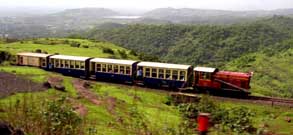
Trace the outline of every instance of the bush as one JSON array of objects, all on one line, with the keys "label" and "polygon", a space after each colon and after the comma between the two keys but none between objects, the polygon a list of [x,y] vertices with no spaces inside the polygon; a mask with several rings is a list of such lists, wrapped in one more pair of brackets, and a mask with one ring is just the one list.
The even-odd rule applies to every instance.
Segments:
[{"label": "bush", "polygon": [[110,48],[102,48],[103,52],[103,53],[114,54],[114,51]]},{"label": "bush", "polygon": [[71,47],[75,47],[79,48],[80,47],[80,43],[76,42],[72,42],[70,45]]},{"label": "bush", "polygon": [[5,51],[0,51],[0,64],[5,61],[8,61],[12,59],[12,56],[9,52]]},{"label": "bush", "polygon": [[37,97],[37,101],[41,101],[41,103],[37,102],[36,101],[34,96],[29,96],[23,95],[23,99],[17,99],[6,104],[2,104],[0,109],[5,109],[5,113],[6,117],[2,117],[4,121],[9,121],[14,127],[21,128],[25,133],[30,134],[54,135],[70,135],[81,134],[84,130],[84,124],[82,120],[74,110],[73,110],[66,97],[56,98],[58,99],[43,100],[42,101],[43,97]]},{"label": "bush", "polygon": [[252,120],[251,117],[254,116],[254,113],[250,112],[252,111],[245,107],[236,107],[228,109],[228,112],[226,116],[225,114],[223,118],[222,119],[222,124],[227,127],[234,131],[235,132],[241,133],[244,132],[248,132],[252,130],[253,130]]},{"label": "bush", "polygon": [[36,49],[35,52],[38,53],[42,53],[42,50],[40,49]]},{"label": "bush", "polygon": [[156,62],[160,62],[159,57],[152,55],[150,55],[142,53],[138,55],[139,59],[145,61],[151,61]]},{"label": "bush", "polygon": [[75,134],[78,127],[81,121],[81,118],[76,114],[72,108],[66,104],[66,98],[64,97],[61,98],[53,101],[48,102],[47,107],[46,105],[47,108],[40,113],[42,113],[44,118],[43,120],[48,124],[46,128],[47,128],[47,133],[55,134],[62,133],[69,134],[67,135]]},{"label": "bush", "polygon": [[85,48],[89,48],[89,46],[88,45],[84,45],[81,47]]},{"label": "bush", "polygon": [[128,57],[126,52],[124,51],[126,50],[118,50],[118,52],[122,59],[123,57],[124,59]]},{"label": "bush", "polygon": [[[216,104],[211,100],[207,97],[205,96],[201,98],[201,100],[197,103],[196,103],[179,104],[178,108],[183,115],[185,119],[196,119],[199,113],[202,112],[209,113],[211,114],[210,119],[212,125],[214,124],[218,124],[223,127],[222,131],[226,128],[233,131],[234,132],[240,133],[247,132],[253,132],[255,131],[251,120],[254,115],[253,115],[252,111],[245,107],[224,108]],[[188,124],[185,123],[184,125],[195,128],[196,126],[196,122],[192,121],[189,123],[191,121],[184,121]]]},{"label": "bush", "polygon": [[138,56],[138,54],[133,50],[132,49],[129,53],[129,54],[134,56]]}]

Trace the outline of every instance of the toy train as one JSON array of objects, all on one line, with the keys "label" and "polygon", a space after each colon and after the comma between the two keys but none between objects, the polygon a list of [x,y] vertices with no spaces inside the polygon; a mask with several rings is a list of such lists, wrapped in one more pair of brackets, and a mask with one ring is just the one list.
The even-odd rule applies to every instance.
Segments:
[{"label": "toy train", "polygon": [[16,58],[18,65],[39,67],[43,69],[60,73],[65,75],[87,79],[92,79],[112,82],[134,84],[157,88],[180,89],[185,89],[192,88],[193,90],[206,91],[222,91],[224,90],[240,92],[244,96],[250,94],[250,81],[253,73],[247,73],[224,71],[220,71],[216,68],[202,67],[194,67],[190,65],[186,65],[163,63],[128,60],[101,58],[95,58],[74,56],[62,55],[56,55],[37,53],[18,53]]}]

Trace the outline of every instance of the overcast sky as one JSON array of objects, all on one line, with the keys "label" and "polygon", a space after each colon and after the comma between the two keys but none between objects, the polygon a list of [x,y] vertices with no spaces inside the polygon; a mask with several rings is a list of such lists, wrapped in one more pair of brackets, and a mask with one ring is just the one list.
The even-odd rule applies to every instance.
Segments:
[{"label": "overcast sky", "polygon": [[234,10],[267,10],[283,8],[293,8],[293,0],[0,0],[0,5],[6,7],[45,7],[70,8],[93,7],[101,7],[115,9],[136,9],[147,10],[157,8],[167,7],[180,8],[192,8],[211,9]]}]

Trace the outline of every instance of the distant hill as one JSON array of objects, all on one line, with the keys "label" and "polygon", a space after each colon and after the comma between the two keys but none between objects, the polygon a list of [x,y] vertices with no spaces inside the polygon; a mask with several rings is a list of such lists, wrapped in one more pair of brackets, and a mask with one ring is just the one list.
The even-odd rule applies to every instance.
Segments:
[{"label": "distant hill", "polygon": [[293,15],[293,9],[284,9],[272,10],[264,11],[266,10],[246,11],[239,11],[217,10],[197,9],[185,8],[181,8],[177,9],[173,8],[159,8],[161,9],[156,9],[148,12],[143,15],[144,18],[157,19],[163,20],[170,21],[174,23],[178,23],[199,24],[230,24],[249,21],[254,20],[261,17],[270,17],[274,15]]},{"label": "distant hill", "polygon": [[216,10],[194,9],[184,8],[180,9],[168,8],[156,9],[141,15],[131,16],[108,9],[102,8],[81,8],[79,9],[70,9],[55,13],[34,15],[32,16],[16,16],[0,17],[0,37],[7,35],[11,38],[21,38],[44,37],[64,37],[76,33],[80,33],[96,27],[102,28],[104,26],[108,29],[110,25],[103,25],[108,23],[113,25],[114,24],[153,24],[157,25],[168,24],[187,24],[194,25],[198,24],[221,25],[225,25],[241,23],[251,22],[265,18],[269,18],[275,15],[281,15],[292,16],[293,9],[283,9],[268,11],[232,11]]},{"label": "distant hill", "polygon": [[53,37],[68,36],[68,35],[92,28],[101,23],[107,22],[107,19],[104,19],[104,17],[118,15],[120,14],[109,9],[99,8],[82,8],[80,9],[71,9],[51,14],[35,16],[15,17],[10,17],[0,18],[0,35],[8,35],[12,38],[20,38],[43,37]]},{"label": "distant hill", "polygon": [[164,61],[200,65],[220,66],[231,60],[239,57],[244,54],[256,52],[263,50],[265,48],[272,47],[277,43],[291,38],[293,31],[293,18],[278,16],[276,16],[271,18],[265,19],[251,23],[226,26],[214,26],[202,25],[198,26],[188,25],[176,25],[172,24],[166,25],[130,25],[125,27],[103,30],[96,29],[89,32],[88,37],[94,39],[108,41],[136,51],[158,56]]},{"label": "distant hill", "polygon": [[49,16],[56,17],[65,17],[70,18],[68,17],[74,18],[78,18],[82,19],[83,18],[94,19],[106,17],[111,16],[119,15],[119,13],[109,9],[103,8],[81,8],[79,9],[70,9],[60,12],[53,14],[52,14]]}]

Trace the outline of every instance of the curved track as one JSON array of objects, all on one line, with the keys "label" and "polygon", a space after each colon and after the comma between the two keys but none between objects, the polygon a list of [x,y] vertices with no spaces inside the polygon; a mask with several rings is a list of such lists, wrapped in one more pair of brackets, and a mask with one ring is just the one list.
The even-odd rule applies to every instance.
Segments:
[{"label": "curved track", "polygon": [[[279,98],[274,97],[258,96],[249,96],[244,98],[230,97],[220,96],[210,95],[211,98],[221,101],[234,101],[248,103],[261,104],[275,106],[284,106],[288,107],[293,108],[293,99]],[[104,82],[91,80],[87,80],[87,81],[96,82],[106,83],[113,84],[117,85],[121,87],[127,87],[137,89],[141,89],[151,91],[158,91],[167,93],[173,97],[176,97],[177,100],[181,100],[184,99],[184,101],[178,101],[181,102],[192,102],[196,101],[200,99],[200,95],[198,94],[187,92],[170,91],[165,89],[157,89],[145,87],[142,87],[138,85],[131,85],[116,83],[108,82]]]},{"label": "curved track", "polygon": [[[293,108],[293,99],[279,98],[272,97],[258,96],[249,96],[246,98],[237,98],[225,97],[215,96],[211,96],[211,98],[222,101],[232,101],[243,102],[257,104],[262,104],[274,106],[286,106],[292,108]],[[184,100],[180,102],[186,102],[197,100],[201,97],[197,94],[189,93],[174,92],[170,94],[172,95],[170,96],[176,97],[180,97],[179,100],[184,99]]]}]

